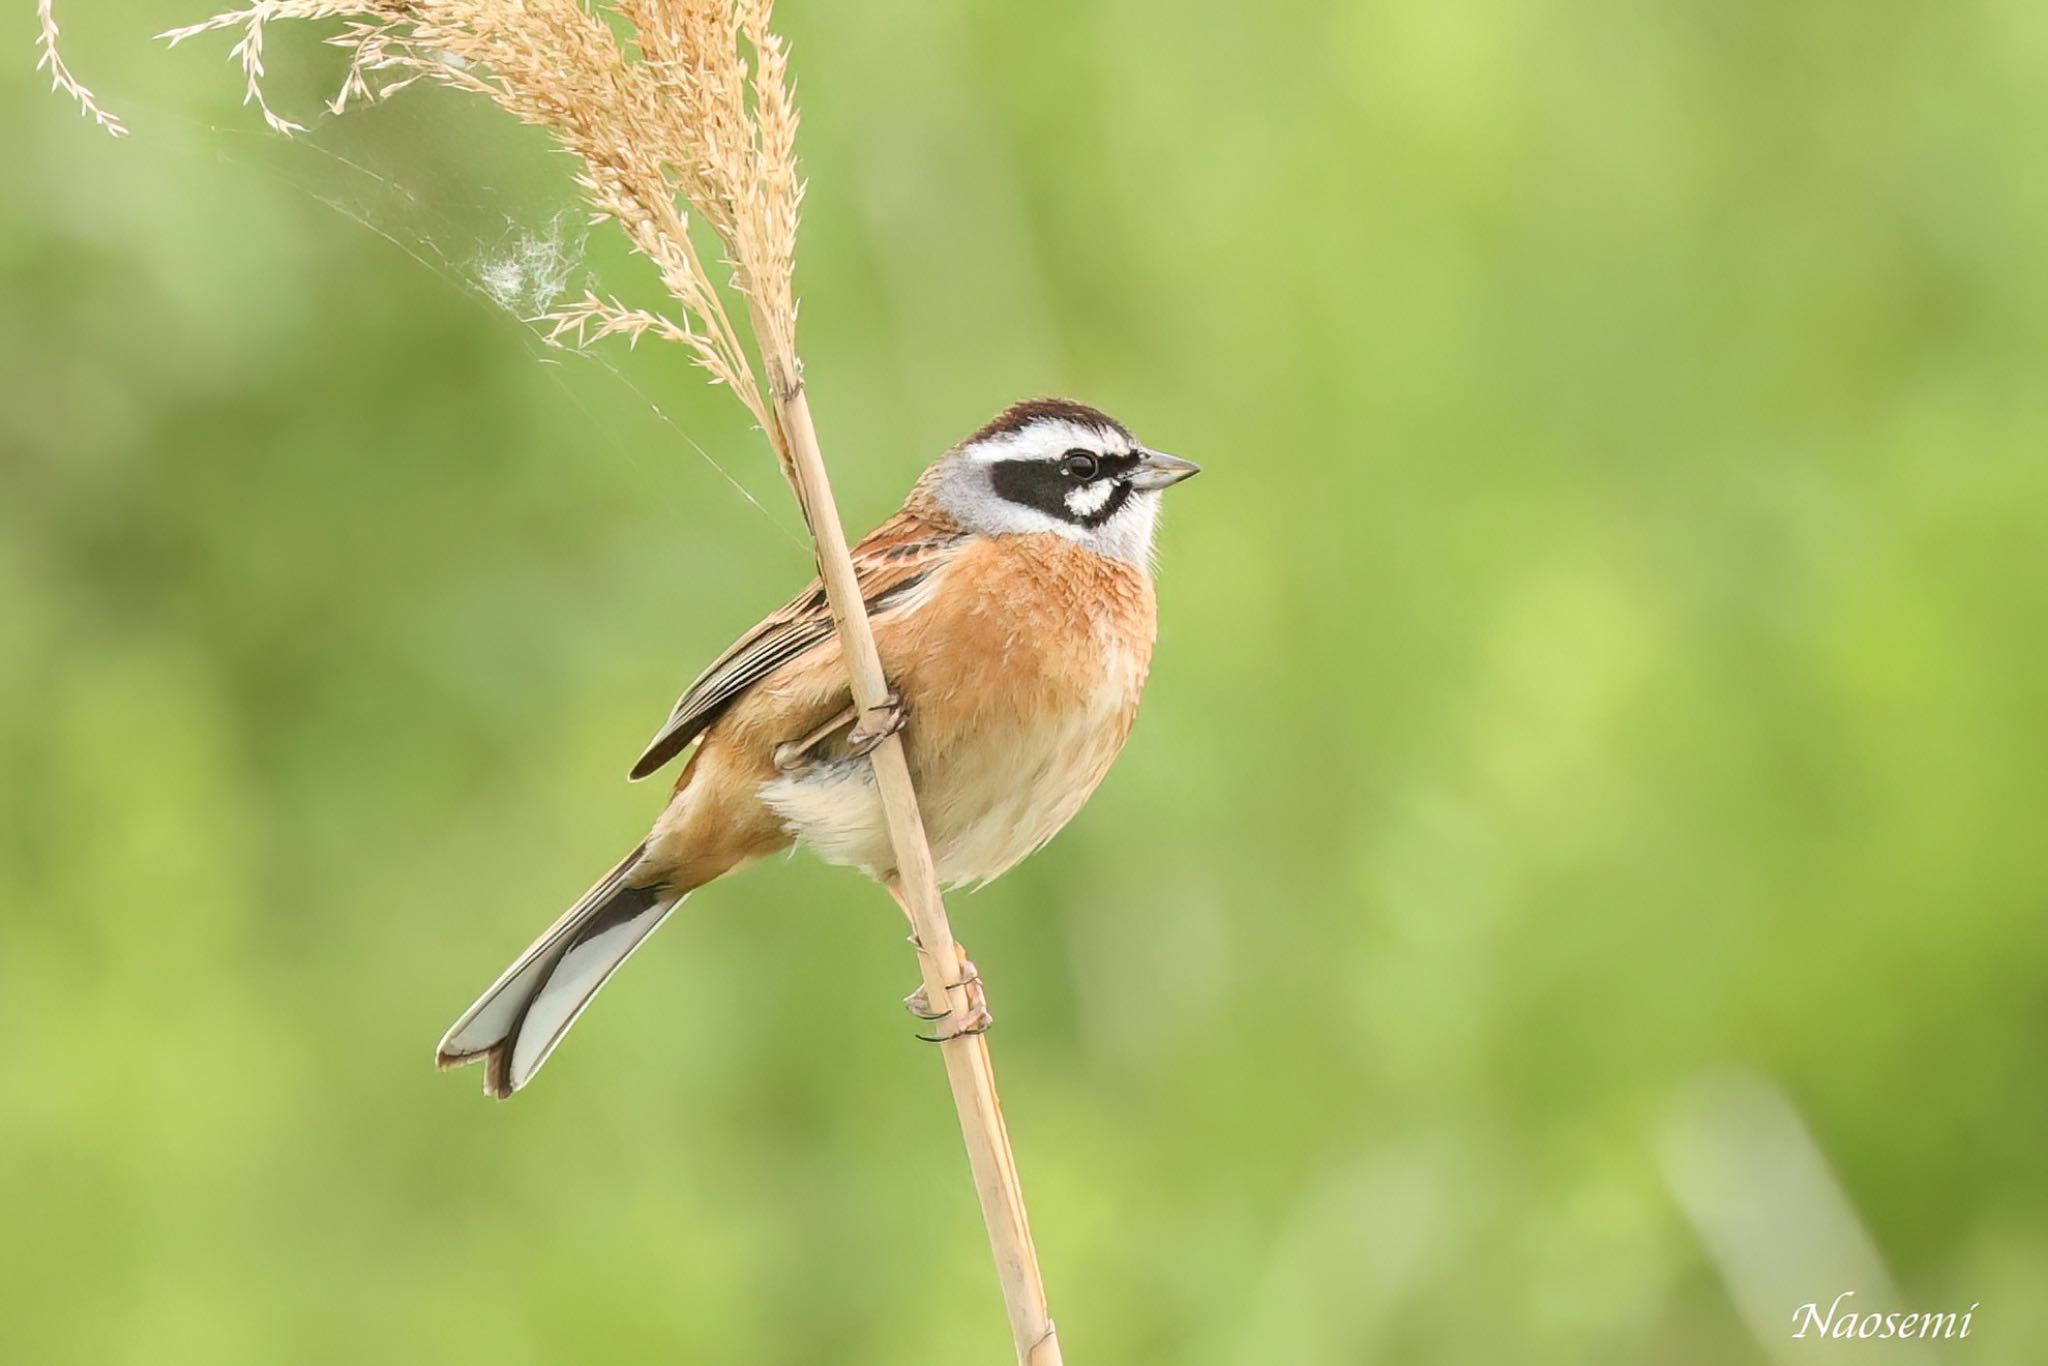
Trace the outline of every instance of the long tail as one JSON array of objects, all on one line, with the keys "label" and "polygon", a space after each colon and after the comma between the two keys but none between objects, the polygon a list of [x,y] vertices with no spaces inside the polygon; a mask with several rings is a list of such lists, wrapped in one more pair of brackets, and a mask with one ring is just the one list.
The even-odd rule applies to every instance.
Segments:
[{"label": "long tail", "polygon": [[646,850],[639,846],[537,939],[452,1026],[437,1048],[437,1062],[443,1069],[485,1061],[484,1092],[498,1099],[508,1098],[529,1082],[606,981],[682,899],[683,893],[659,886],[635,885],[631,879]]}]

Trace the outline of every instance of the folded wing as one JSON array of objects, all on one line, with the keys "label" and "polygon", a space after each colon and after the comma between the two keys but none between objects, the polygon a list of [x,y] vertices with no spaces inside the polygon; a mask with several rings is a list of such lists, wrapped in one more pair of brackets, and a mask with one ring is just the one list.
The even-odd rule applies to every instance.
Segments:
[{"label": "folded wing", "polygon": [[[690,685],[629,773],[636,781],[657,771],[683,751],[747,690],[831,638],[835,630],[822,586],[815,578],[807,589],[736,642]],[[901,516],[874,532],[853,551],[856,574],[869,616],[876,617],[912,606],[916,589],[947,564],[965,543],[964,533],[938,530]]]}]

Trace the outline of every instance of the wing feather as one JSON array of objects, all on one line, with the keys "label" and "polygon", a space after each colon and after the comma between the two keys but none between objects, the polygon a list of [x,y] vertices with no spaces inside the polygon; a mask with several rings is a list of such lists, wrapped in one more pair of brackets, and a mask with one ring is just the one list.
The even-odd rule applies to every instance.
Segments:
[{"label": "wing feather", "polygon": [[[820,582],[815,579],[802,593],[751,630],[716,660],[689,686],[629,773],[634,781],[658,771],[704,732],[740,695],[834,636],[835,629]],[[966,539],[963,533],[935,530],[900,516],[871,535],[854,550],[856,574],[869,615],[877,616],[903,604],[915,588],[952,559]]]}]

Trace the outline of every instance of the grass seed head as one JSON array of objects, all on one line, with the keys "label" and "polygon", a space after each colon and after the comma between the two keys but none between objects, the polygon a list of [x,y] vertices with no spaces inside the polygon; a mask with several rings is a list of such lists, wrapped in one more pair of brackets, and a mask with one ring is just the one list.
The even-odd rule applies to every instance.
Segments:
[{"label": "grass seed head", "polygon": [[[531,309],[552,341],[582,344],[609,336],[654,337],[683,345],[716,381],[732,388],[771,437],[777,433],[766,385],[790,385],[796,376],[794,252],[801,192],[793,149],[798,117],[789,81],[786,44],[771,30],[772,0],[614,0],[608,9],[571,0],[258,0],[160,35],[174,44],[211,32],[232,31],[246,94],[272,128],[289,136],[303,127],[275,111],[264,94],[264,36],[274,22],[341,20],[344,26],[328,40],[349,51],[348,68],[330,109],[386,97],[422,78],[485,96],[521,121],[545,128],[579,163],[576,186],[598,220],[611,220],[652,264],[680,312],[676,319],[593,294],[558,307],[568,277],[542,280],[516,256],[486,262],[479,283],[504,305]],[[744,299],[765,374],[758,376],[747,346],[692,234],[693,216],[716,238],[730,285]],[[607,14],[623,18],[627,42],[616,36]],[[90,94],[76,86],[74,94],[91,113]]]}]

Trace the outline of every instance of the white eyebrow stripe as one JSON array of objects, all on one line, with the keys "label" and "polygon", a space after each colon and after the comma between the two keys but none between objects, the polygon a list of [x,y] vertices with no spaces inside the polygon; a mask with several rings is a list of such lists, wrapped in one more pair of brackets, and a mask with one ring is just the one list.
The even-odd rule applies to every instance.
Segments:
[{"label": "white eyebrow stripe", "polygon": [[976,462],[991,463],[1012,458],[1053,459],[1069,449],[1078,448],[1101,454],[1120,453],[1127,443],[1120,437],[1096,426],[1064,419],[1044,419],[1032,423],[1017,431],[982,440],[965,448],[963,454]]}]

